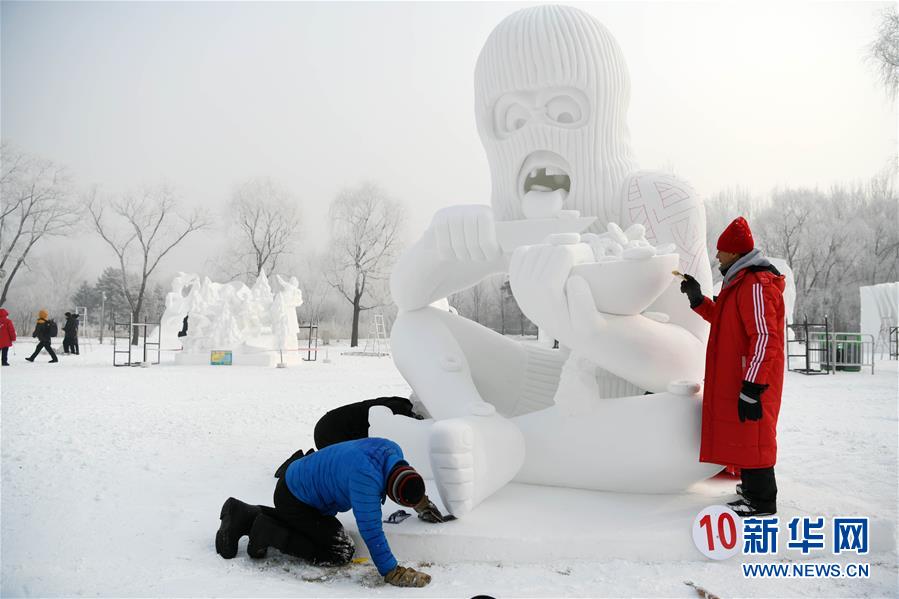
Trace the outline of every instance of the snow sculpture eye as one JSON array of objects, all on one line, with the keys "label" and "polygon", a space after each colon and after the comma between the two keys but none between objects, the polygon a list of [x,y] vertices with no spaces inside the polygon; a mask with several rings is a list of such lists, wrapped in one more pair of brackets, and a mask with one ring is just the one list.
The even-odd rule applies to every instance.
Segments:
[{"label": "snow sculpture eye", "polygon": [[533,96],[522,92],[512,92],[504,95],[497,100],[493,110],[493,127],[496,136],[501,139],[507,138],[525,127],[532,120],[534,110],[530,107],[534,105]]},{"label": "snow sculpture eye", "polygon": [[518,103],[513,103],[506,110],[504,117],[503,129],[506,134],[510,134],[524,127],[531,117],[530,111],[522,105]]},{"label": "snow sculpture eye", "polygon": [[574,125],[579,124],[582,119],[582,111],[580,105],[575,98],[568,95],[560,95],[551,99],[546,106],[546,113],[550,120],[557,124],[566,125]]}]

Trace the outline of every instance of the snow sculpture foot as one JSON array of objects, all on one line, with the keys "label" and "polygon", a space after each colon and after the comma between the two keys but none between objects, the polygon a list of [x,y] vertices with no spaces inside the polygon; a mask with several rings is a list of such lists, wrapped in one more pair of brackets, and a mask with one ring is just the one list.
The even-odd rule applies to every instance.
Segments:
[{"label": "snow sculpture foot", "polygon": [[444,504],[450,513],[458,517],[462,516],[511,480],[523,465],[525,449],[523,436],[515,425],[498,415],[489,403],[474,404],[472,416],[439,421],[434,424],[430,439],[430,461],[437,486]]}]

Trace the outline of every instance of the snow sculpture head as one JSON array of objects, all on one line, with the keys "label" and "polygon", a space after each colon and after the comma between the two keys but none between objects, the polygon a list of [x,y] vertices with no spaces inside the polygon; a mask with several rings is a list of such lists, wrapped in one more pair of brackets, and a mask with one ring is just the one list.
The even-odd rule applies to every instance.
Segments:
[{"label": "snow sculpture head", "polygon": [[[626,173],[635,170],[626,122],[626,112],[629,99],[629,79],[622,52],[610,32],[589,14],[571,7],[553,5],[522,9],[503,20],[491,33],[477,61],[475,73],[475,106],[478,130],[488,158],[492,177],[492,204],[497,221],[540,216],[540,204],[552,204],[562,198],[562,208],[580,210],[583,216],[597,216],[604,222],[621,220],[612,202]],[[551,189],[526,194],[533,184]]]}]

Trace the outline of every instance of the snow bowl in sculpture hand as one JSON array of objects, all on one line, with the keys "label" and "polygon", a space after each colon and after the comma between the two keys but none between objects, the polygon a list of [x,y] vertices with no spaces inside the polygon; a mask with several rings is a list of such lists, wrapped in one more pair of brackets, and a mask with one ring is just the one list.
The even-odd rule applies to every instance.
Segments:
[{"label": "snow bowl in sculpture hand", "polygon": [[562,233],[580,233],[592,225],[597,217],[580,217],[578,211],[559,211],[557,217],[526,219],[507,221],[499,221],[495,223],[496,239],[503,251],[510,253],[521,246],[538,244],[544,242],[550,235]]},{"label": "snow bowl in sculpture hand", "polygon": [[672,282],[671,271],[678,266],[679,257],[676,253],[653,256],[645,259],[621,259],[575,265],[572,269],[571,276],[582,276],[590,286],[596,308],[601,312],[619,315],[635,315],[643,312],[659,297]]}]

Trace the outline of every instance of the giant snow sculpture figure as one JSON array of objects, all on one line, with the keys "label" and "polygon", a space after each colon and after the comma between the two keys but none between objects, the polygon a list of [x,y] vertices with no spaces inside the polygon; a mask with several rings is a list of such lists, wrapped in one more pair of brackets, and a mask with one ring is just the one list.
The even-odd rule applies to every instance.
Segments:
[{"label": "giant snow sculpture figure", "polygon": [[[670,271],[674,267],[694,275],[706,289],[711,287],[703,205],[688,184],[664,173],[636,170],[625,120],[630,85],[621,51],[609,31],[584,11],[559,5],[522,9],[503,20],[490,35],[476,63],[475,90],[477,124],[492,173],[491,206],[461,205],[439,210],[425,234],[399,260],[391,277],[391,291],[400,311],[390,337],[396,365],[435,420],[406,422],[373,408],[370,417],[372,435],[390,436],[412,451],[427,451],[444,504],[454,515],[462,515],[510,481],[614,491],[657,492],[680,490],[716,472],[716,467],[698,462],[700,395],[707,325],[688,308]],[[430,306],[433,302],[503,271],[509,273],[513,291],[525,314],[563,346],[555,351],[516,343],[471,321]],[[618,223],[641,245],[675,244],[678,256],[637,260],[588,280],[571,274],[578,264],[597,259],[589,244],[578,242],[584,216],[597,217],[589,231],[621,233]],[[607,297],[620,291],[626,304],[614,314],[597,311],[591,287]],[[626,298],[648,280],[657,288],[647,297]],[[562,233],[546,244],[547,233]]]}]

